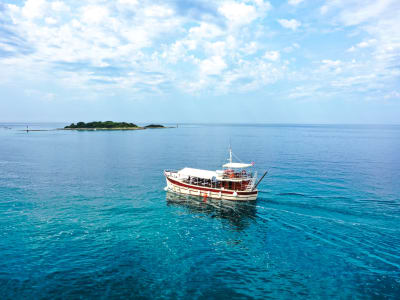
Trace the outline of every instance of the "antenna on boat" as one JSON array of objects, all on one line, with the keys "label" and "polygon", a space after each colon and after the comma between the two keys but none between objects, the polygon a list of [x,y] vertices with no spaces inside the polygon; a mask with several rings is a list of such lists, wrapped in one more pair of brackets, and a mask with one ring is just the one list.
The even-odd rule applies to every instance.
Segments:
[{"label": "antenna on boat", "polygon": [[267,174],[268,172],[268,170],[267,170],[260,179],[251,190],[252,191],[256,189],[259,184]]},{"label": "antenna on boat", "polygon": [[229,163],[232,163],[232,154],[231,143],[229,143]]}]

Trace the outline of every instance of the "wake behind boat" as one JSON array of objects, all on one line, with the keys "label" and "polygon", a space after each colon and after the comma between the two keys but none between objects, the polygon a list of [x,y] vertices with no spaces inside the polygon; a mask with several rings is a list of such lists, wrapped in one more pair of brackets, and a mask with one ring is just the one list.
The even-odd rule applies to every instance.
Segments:
[{"label": "wake behind boat", "polygon": [[214,171],[208,170],[189,168],[184,168],[180,170],[165,170],[164,174],[166,178],[167,186],[164,190],[168,191],[207,198],[241,201],[245,201],[256,200],[258,195],[257,186],[268,172],[265,173],[257,183],[257,172],[252,172],[253,163],[232,162],[232,150],[229,148],[229,162],[223,165],[223,170],[218,170]]}]

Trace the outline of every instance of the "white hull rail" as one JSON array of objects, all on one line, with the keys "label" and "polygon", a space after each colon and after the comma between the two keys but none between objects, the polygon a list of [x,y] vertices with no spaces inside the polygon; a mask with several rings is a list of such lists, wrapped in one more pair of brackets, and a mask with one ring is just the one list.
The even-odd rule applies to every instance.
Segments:
[{"label": "white hull rail", "polygon": [[165,171],[164,173],[166,177],[167,187],[165,188],[169,191],[181,194],[201,197],[206,198],[221,199],[225,200],[242,201],[249,201],[256,200],[258,195],[258,190],[248,191],[244,191],[230,190],[222,188],[215,188],[203,186],[200,186],[188,183],[176,176],[177,172]]}]

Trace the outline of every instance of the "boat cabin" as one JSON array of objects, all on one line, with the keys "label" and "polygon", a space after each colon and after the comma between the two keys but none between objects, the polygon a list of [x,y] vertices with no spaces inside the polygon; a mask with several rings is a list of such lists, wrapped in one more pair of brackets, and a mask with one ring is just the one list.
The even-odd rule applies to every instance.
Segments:
[{"label": "boat cabin", "polygon": [[185,168],[177,172],[177,177],[181,179],[185,183],[197,186],[218,189],[241,191],[251,190],[255,178],[253,172],[245,169],[252,166],[251,164],[229,163],[224,165],[223,164],[224,170],[211,171],[191,168]]}]

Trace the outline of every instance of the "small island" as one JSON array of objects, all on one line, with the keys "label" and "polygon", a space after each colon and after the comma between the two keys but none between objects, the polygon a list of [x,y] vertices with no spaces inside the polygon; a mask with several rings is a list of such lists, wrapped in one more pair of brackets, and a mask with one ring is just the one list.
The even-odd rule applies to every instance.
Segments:
[{"label": "small island", "polygon": [[147,128],[151,128],[149,129],[154,128],[165,128],[165,126],[157,124],[151,124],[144,127]]},{"label": "small island", "polygon": [[152,124],[142,127],[139,126],[133,123],[122,122],[104,121],[105,122],[99,121],[92,121],[94,122],[89,122],[87,123],[83,122],[73,123],[68,126],[66,126],[62,129],[69,130],[141,130],[149,128],[153,129],[154,128],[166,128],[165,126],[156,124]]}]

